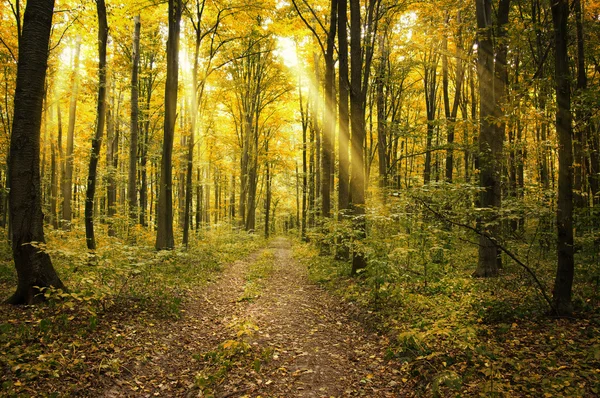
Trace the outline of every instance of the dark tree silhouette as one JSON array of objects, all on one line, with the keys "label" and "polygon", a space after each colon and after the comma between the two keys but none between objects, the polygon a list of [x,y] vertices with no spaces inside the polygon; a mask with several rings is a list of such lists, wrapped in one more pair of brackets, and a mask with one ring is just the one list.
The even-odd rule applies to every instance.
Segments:
[{"label": "dark tree silhouette", "polygon": [[47,66],[49,41],[54,4],[54,0],[28,0],[24,16],[22,38],[20,43],[14,106],[14,114],[9,156],[10,184],[10,215],[12,222],[12,244],[13,256],[18,277],[18,284],[16,292],[7,302],[14,304],[31,304],[42,300],[39,288],[52,286],[58,288],[64,288],[63,284],[53,268],[49,255],[35,245],[45,242],[43,228],[43,216],[41,202],[40,167],[40,131],[42,115],[44,85]]}]

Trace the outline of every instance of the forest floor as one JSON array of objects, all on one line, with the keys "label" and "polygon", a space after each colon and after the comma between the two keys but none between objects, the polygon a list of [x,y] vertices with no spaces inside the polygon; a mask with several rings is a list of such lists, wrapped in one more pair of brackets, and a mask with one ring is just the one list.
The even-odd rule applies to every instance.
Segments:
[{"label": "forest floor", "polygon": [[105,377],[103,397],[137,396],[232,397],[329,397],[336,396],[394,397],[402,396],[402,384],[393,363],[385,359],[387,340],[367,330],[350,316],[345,304],[308,280],[306,268],[291,257],[291,244],[282,237],[272,241],[268,247],[224,268],[217,280],[188,302],[180,320],[159,327],[148,345],[141,342],[139,360],[122,366],[127,370],[114,379]]},{"label": "forest floor", "polygon": [[[509,269],[503,277],[488,281],[471,278],[469,269],[444,270],[420,280],[407,273],[384,280],[394,270],[374,266],[358,277],[348,276],[348,264],[323,255],[317,246],[279,237],[268,242],[251,234],[217,233],[203,237],[193,250],[155,251],[152,246],[105,242],[97,264],[91,267],[85,249],[60,246],[51,253],[70,291],[50,291],[47,304],[36,306],[0,306],[0,396],[91,397],[207,397],[222,398],[313,397],[570,396],[598,396],[600,383],[600,318],[595,311],[582,312],[572,319],[548,318],[538,296],[515,270]],[[8,248],[0,246],[0,297],[9,295],[16,282]],[[468,259],[452,258],[451,264],[470,264]]]}]

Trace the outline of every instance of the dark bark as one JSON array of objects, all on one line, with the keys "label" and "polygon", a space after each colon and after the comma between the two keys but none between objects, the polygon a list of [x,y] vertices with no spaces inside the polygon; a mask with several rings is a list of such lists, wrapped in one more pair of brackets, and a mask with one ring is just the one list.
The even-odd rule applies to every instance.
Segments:
[{"label": "dark bark", "polygon": [[[498,222],[491,222],[494,217],[494,212],[499,209],[501,202],[501,164],[499,160],[501,156],[504,136],[499,131],[496,127],[496,123],[501,123],[497,109],[499,103],[498,92],[494,87],[498,85],[498,76],[495,72],[494,59],[492,12],[491,0],[477,0],[476,7],[478,34],[478,64],[480,111],[479,119],[480,123],[478,164],[480,173],[480,185],[483,190],[480,196],[480,206],[489,209],[489,213],[484,215],[481,222],[488,234],[496,238],[499,233]],[[473,276],[482,277],[489,277],[498,275],[499,250],[487,239],[480,236],[478,266]]]},{"label": "dark bark", "polygon": [[[351,137],[351,146],[352,156],[350,185],[352,214],[354,218],[354,227],[358,232],[358,237],[364,237],[366,228],[365,221],[365,175],[363,146],[365,138],[364,113],[362,91],[362,48],[360,2],[356,0],[350,0],[350,54],[351,68],[350,93]],[[366,268],[366,259],[362,253],[353,252],[352,274],[356,274],[361,269]]]},{"label": "dark bark", "polygon": [[10,142],[9,167],[10,171],[10,215],[12,222],[12,251],[18,278],[17,290],[8,302],[12,304],[30,304],[43,300],[39,289],[46,287],[65,288],[53,267],[49,254],[35,246],[39,243],[44,243],[43,218],[41,199],[40,168],[40,133],[43,103],[42,103],[48,56],[48,49],[54,4],[54,0],[29,0],[26,7],[19,50],[12,131]]},{"label": "dark bark", "polygon": [[338,220],[342,218],[349,208],[350,160],[349,156],[350,134],[349,128],[350,124],[349,115],[349,84],[348,47],[347,24],[347,4],[348,0],[338,0],[338,32],[339,74],[338,80],[339,90],[339,133],[338,137],[339,165],[338,209],[339,213]]},{"label": "dark bark", "polygon": [[570,95],[570,75],[568,53],[568,26],[569,4],[568,0],[553,0],[551,4],[554,33],[556,94],[557,102],[556,127],[558,142],[558,160],[559,164],[558,177],[557,226],[557,248],[558,260],[556,276],[553,292],[553,297],[555,308],[559,315],[571,315],[573,311],[572,298],[572,288],[574,273],[573,229],[573,169],[571,100]]},{"label": "dark bark", "polygon": [[388,150],[387,133],[386,98],[385,99],[384,89],[386,77],[386,66],[388,57],[386,48],[387,41],[384,35],[379,42],[380,52],[380,59],[375,80],[376,90],[377,118],[377,148],[378,160],[379,184],[381,188],[385,188],[387,184],[388,164],[386,154]]},{"label": "dark bark", "polygon": [[325,61],[325,80],[324,84],[325,98],[325,110],[323,118],[322,154],[321,163],[321,216],[328,218],[331,216],[331,186],[333,171],[333,161],[335,128],[336,124],[335,101],[336,94],[335,83],[334,49],[337,26],[337,14],[338,0],[331,0],[330,7],[330,22],[327,40],[326,51],[324,55]]},{"label": "dark bark", "polygon": [[423,77],[426,107],[427,127],[426,142],[426,148],[423,179],[424,177],[424,184],[428,184],[431,180],[431,168],[433,136],[435,128],[436,100],[438,83],[437,85],[437,68],[439,57],[436,50],[430,47],[429,53],[424,62],[424,79]]},{"label": "dark bark", "polygon": [[155,246],[159,250],[174,248],[173,223],[172,172],[172,158],[173,144],[176,116],[178,81],[178,65],[180,22],[182,7],[181,0],[169,0],[169,31],[167,45],[167,76],[165,84],[165,106],[163,146],[161,162],[161,170],[159,191],[157,236]]},{"label": "dark bark", "polygon": [[97,105],[97,117],[95,134],[92,140],[92,147],[89,166],[85,205],[85,219],[86,241],[89,250],[95,250],[96,246],[93,221],[94,215],[94,200],[95,196],[97,167],[100,155],[101,145],[105,122],[106,96],[106,51],[108,35],[108,28],[106,12],[106,8],[104,0],[96,0],[98,20],[98,46],[99,58],[98,71],[99,81]]},{"label": "dark bark", "polygon": [[139,49],[141,24],[139,15],[134,17],[134,28],[132,48],[131,80],[130,113],[130,135],[129,158],[128,189],[129,214],[132,222],[137,223],[137,172],[138,150],[139,114],[139,106],[138,102],[139,96],[139,85],[138,76],[140,57]]}]

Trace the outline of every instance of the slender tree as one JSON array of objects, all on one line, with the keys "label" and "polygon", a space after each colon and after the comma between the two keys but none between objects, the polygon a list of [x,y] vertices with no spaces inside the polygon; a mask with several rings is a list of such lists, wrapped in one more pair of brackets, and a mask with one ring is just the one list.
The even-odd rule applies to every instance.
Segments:
[{"label": "slender tree", "polygon": [[106,12],[106,8],[104,0],[96,0],[98,20],[98,50],[99,54],[98,73],[99,80],[98,87],[97,110],[96,130],[92,142],[92,147],[89,166],[85,205],[85,219],[86,241],[88,249],[92,250],[96,249],[93,218],[94,218],[94,202],[96,186],[96,176],[105,122],[106,98],[106,51],[108,35],[108,26]]},{"label": "slender tree", "polygon": [[164,131],[159,192],[157,228],[156,249],[161,250],[174,248],[172,192],[172,158],[173,144],[176,116],[178,80],[178,63],[179,43],[180,23],[182,8],[181,0],[169,0],[168,10],[169,14],[169,28],[167,46],[167,76],[165,84],[165,104]]},{"label": "slender tree", "polygon": [[134,27],[132,51],[131,79],[130,124],[129,170],[128,181],[128,193],[129,211],[130,217],[133,222],[137,222],[137,172],[138,150],[139,114],[139,106],[138,102],[139,96],[139,82],[138,75],[140,59],[140,53],[139,49],[140,43],[140,31],[141,27],[140,16],[138,15],[134,17]]},{"label": "slender tree", "polygon": [[19,51],[12,131],[10,142],[9,167],[10,173],[10,215],[12,222],[12,251],[18,278],[17,290],[8,302],[14,304],[31,304],[41,300],[40,288],[47,287],[64,288],[63,284],[54,269],[49,254],[35,246],[45,242],[43,227],[43,217],[41,199],[40,168],[40,133],[42,113],[44,85],[47,67],[48,51],[54,4],[54,0],[29,0],[24,15],[22,36],[19,46]]},{"label": "slender tree", "polygon": [[73,182],[73,167],[74,135],[76,118],[77,102],[79,87],[79,67],[81,44],[81,37],[78,36],[76,40],[74,61],[73,78],[71,88],[71,93],[69,109],[69,115],[67,135],[67,146],[66,150],[64,179],[62,184],[63,198],[62,211],[63,227],[69,229],[72,221],[72,200],[73,192],[72,188]]}]

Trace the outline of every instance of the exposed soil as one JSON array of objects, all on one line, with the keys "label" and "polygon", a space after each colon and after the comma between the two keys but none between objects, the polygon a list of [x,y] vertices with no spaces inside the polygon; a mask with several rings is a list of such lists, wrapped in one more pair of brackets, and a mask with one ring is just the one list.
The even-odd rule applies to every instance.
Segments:
[{"label": "exposed soil", "polygon": [[268,249],[274,253],[273,269],[261,284],[260,292],[255,299],[242,299],[248,271],[261,253],[256,253],[243,261],[238,261],[226,267],[215,282],[196,294],[188,303],[180,319],[166,325],[156,325],[157,330],[141,350],[145,352],[136,363],[126,364],[118,378],[99,382],[106,387],[100,396],[107,397],[137,396],[192,397],[342,397],[353,396],[376,397],[395,397],[404,395],[397,365],[384,359],[387,343],[385,339],[368,331],[348,314],[347,307],[337,299],[308,280],[306,270],[291,257],[291,244],[283,238],[274,239]]}]

